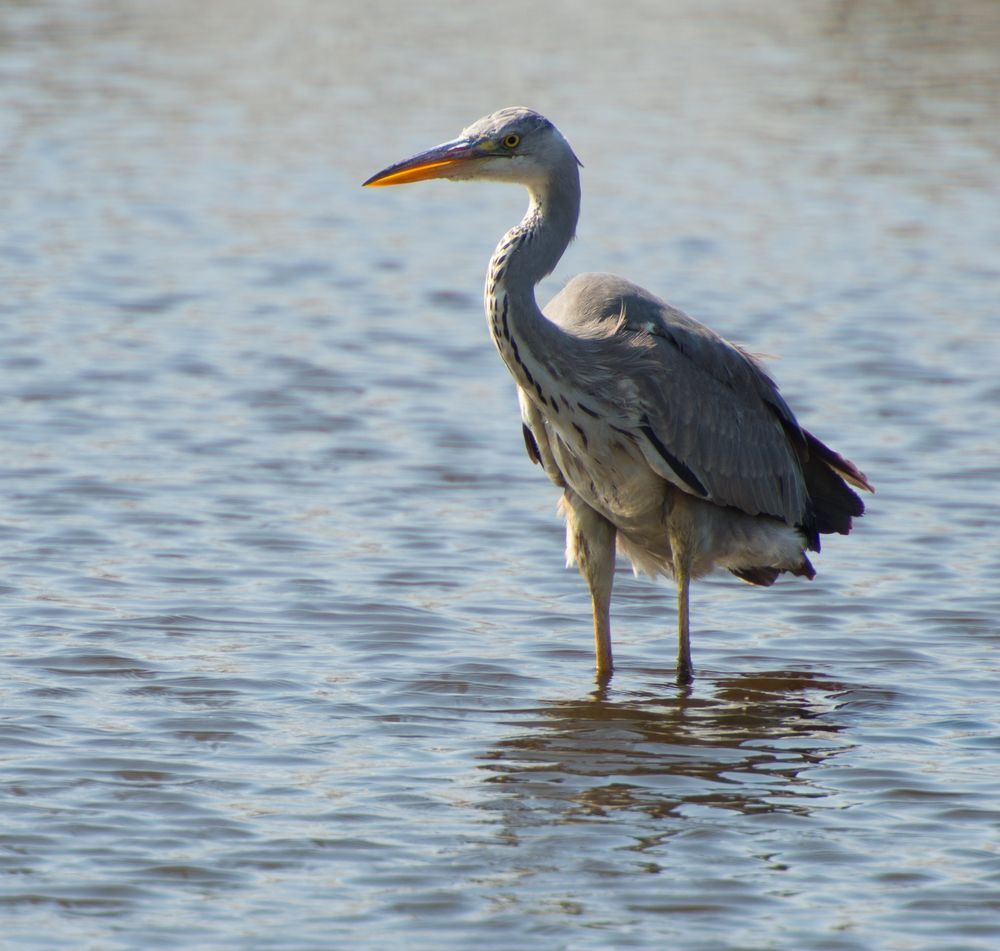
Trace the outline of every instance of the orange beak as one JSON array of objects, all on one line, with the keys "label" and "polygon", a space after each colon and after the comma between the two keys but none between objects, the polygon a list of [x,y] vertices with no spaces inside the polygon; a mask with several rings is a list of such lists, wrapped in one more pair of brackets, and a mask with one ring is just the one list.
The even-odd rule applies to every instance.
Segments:
[{"label": "orange beak", "polygon": [[364,182],[363,186],[377,187],[412,183],[424,180],[449,177],[449,172],[471,160],[481,156],[468,140],[460,139],[448,142],[390,166],[377,173]]}]

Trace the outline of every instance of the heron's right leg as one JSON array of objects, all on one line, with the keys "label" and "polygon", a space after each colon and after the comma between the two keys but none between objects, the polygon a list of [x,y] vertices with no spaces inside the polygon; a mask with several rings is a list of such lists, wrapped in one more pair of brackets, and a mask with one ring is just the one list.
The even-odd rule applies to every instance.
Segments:
[{"label": "heron's right leg", "polygon": [[613,669],[610,623],[610,605],[614,574],[616,538],[616,529],[611,523],[567,489],[560,506],[566,519],[567,531],[566,555],[568,565],[576,564],[582,576],[588,584],[592,598],[595,641],[596,670],[599,680],[609,677]]},{"label": "heron's right leg", "polygon": [[696,529],[691,506],[683,496],[678,496],[674,499],[669,522],[669,532],[673,573],[675,578],[677,591],[678,647],[676,682],[683,687],[693,682],[693,670],[690,643],[690,610],[689,597],[691,574],[691,555]]}]

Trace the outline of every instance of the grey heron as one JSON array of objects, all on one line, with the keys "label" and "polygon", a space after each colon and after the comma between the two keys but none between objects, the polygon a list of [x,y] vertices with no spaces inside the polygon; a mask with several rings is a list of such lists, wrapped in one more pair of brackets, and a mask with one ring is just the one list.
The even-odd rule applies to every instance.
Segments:
[{"label": "grey heron", "polygon": [[629,559],[636,573],[674,576],[677,592],[679,685],[692,682],[688,584],[719,565],[750,584],[770,586],[782,572],[813,579],[815,572],[806,551],[819,551],[823,533],[847,534],[865,506],[848,484],[873,492],[863,472],[801,427],[775,384],[753,356],[635,284],[612,274],[583,274],[571,279],[542,312],[535,301],[535,285],[554,269],[574,235],[580,208],[579,161],[567,141],[550,120],[526,108],[503,109],[474,122],[456,138],[384,169],[365,181],[366,186],[396,185],[436,178],[509,182],[527,187],[530,202],[524,218],[502,237],[488,266],[484,304],[492,340],[516,383],[527,453],[563,492],[559,506],[566,523],[566,564],[576,564],[592,596],[597,678],[605,683],[613,670],[610,607],[616,551]]}]

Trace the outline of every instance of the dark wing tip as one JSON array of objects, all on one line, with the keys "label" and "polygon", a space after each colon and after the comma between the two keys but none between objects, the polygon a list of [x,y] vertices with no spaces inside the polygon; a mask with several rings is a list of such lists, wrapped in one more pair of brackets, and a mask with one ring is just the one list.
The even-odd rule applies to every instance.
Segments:
[{"label": "dark wing tip", "polygon": [[806,441],[806,450],[802,465],[811,507],[805,525],[810,543],[809,548],[819,550],[819,534],[849,534],[853,526],[853,518],[863,515],[865,508],[863,501],[848,485],[874,492],[873,488],[864,475],[857,467],[821,442],[809,432],[803,431]]}]

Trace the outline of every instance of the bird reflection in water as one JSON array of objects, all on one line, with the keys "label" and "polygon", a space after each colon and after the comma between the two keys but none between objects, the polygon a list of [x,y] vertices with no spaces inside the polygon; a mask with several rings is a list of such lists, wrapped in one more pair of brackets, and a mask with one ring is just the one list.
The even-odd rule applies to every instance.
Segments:
[{"label": "bird reflection in water", "polygon": [[812,766],[845,750],[835,712],[852,689],[847,685],[804,671],[780,671],[716,679],[710,695],[633,693],[626,699],[610,699],[607,686],[596,689],[588,699],[549,701],[533,711],[530,728],[502,742],[487,754],[481,768],[490,774],[487,782],[502,785],[506,794],[491,802],[491,807],[506,812],[510,835],[529,825],[579,821],[634,810],[656,818],[684,816],[698,810],[724,809],[746,814],[774,812],[809,813],[811,799],[823,795],[804,774]]}]

